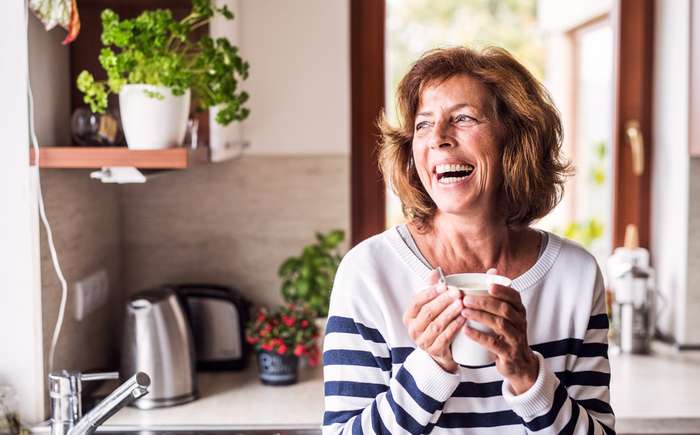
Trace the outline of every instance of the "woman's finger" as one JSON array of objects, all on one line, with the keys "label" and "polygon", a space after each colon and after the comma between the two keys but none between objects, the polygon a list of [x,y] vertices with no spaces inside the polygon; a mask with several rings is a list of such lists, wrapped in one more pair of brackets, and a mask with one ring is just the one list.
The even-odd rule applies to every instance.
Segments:
[{"label": "woman's finger", "polygon": [[440,280],[440,276],[437,268],[430,271],[426,280],[426,283],[429,285],[437,284]]},{"label": "woman's finger", "polygon": [[472,328],[467,324],[462,329],[465,334],[470,338],[487,349],[489,351],[497,355],[497,356],[506,355],[508,351],[508,346],[500,336],[485,333]]},{"label": "woman's finger", "polygon": [[503,336],[508,343],[516,343],[519,336],[526,333],[524,330],[513,324],[507,319],[482,311],[466,308],[462,310],[462,314],[469,320],[477,322],[493,330],[495,334]]},{"label": "woman's finger", "polygon": [[456,299],[460,299],[461,294],[458,289],[451,288],[440,294],[431,301],[422,306],[414,320],[414,326],[417,331],[422,332],[428,325],[431,322],[449,305]]},{"label": "woman's finger", "polygon": [[439,294],[437,290],[436,286],[432,285],[420,291],[420,292],[413,296],[413,297],[408,308],[405,312],[403,318],[404,325],[408,325],[409,322],[417,316],[421,309],[424,305],[432,300]]},{"label": "woman's finger", "polygon": [[496,284],[492,284],[489,289],[489,294],[495,298],[502,300],[510,304],[518,311],[524,313],[525,309],[522,303],[521,297],[519,292],[510,287],[500,285]]},{"label": "woman's finger", "polygon": [[464,317],[460,315],[463,306],[461,300],[458,297],[445,307],[440,314],[426,326],[421,335],[420,339],[422,344],[429,346],[431,346],[435,340],[449,325],[456,317]]},{"label": "woman's finger", "polygon": [[450,346],[455,336],[465,324],[466,320],[463,316],[458,316],[450,322],[447,326],[435,339],[430,347],[429,352],[433,354],[443,354]]},{"label": "woman's finger", "polygon": [[462,300],[465,308],[482,311],[498,317],[501,317],[506,319],[518,328],[523,328],[526,324],[526,318],[524,313],[517,310],[509,303],[491,296],[484,296],[466,295]]}]

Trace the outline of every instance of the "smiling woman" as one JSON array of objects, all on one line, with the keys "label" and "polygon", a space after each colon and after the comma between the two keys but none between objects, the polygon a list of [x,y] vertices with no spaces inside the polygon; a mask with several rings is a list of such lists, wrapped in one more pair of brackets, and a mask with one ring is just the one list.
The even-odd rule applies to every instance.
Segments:
[{"label": "smiling woman", "polygon": [[[400,119],[398,127],[393,127],[385,120],[380,121],[385,140],[380,148],[380,166],[401,199],[407,218],[426,225],[438,206],[423,190],[427,177],[423,171],[399,171],[400,167],[441,163],[423,161],[426,149],[439,146],[447,156],[457,140],[482,144],[476,147],[469,147],[472,159],[481,159],[484,165],[474,170],[482,184],[490,168],[502,173],[490,175],[503,179],[509,213],[508,222],[515,224],[528,223],[547,214],[559,200],[569,167],[560,157],[561,139],[561,122],[549,95],[539,82],[505,50],[491,46],[480,53],[464,48],[430,51],[409,72],[398,86],[397,111]],[[494,165],[503,153],[503,164]],[[489,192],[483,192],[490,201]]]},{"label": "smiling woman", "polygon": [[[338,268],[331,297],[324,349],[325,404],[324,433],[533,433],[614,433],[614,415],[609,404],[610,369],[607,357],[607,319],[602,278],[594,258],[580,246],[547,232],[531,229],[530,224],[550,211],[560,199],[569,165],[560,158],[561,122],[545,88],[505,50],[496,47],[478,51],[463,47],[433,50],[419,58],[398,86],[398,127],[381,120],[380,164],[386,181],[390,181],[400,199],[408,221],[360,243],[347,253]],[[449,283],[453,274],[485,272],[505,276],[483,293],[439,282],[443,270]],[[470,366],[457,364],[452,353],[452,342],[458,335],[489,355],[493,364]]]}]

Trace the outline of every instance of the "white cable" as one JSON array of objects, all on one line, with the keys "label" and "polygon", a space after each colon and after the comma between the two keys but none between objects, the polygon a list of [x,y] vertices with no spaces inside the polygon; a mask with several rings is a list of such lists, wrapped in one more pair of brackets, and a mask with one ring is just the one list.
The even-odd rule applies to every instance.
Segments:
[{"label": "white cable", "polygon": [[[53,267],[61,285],[61,299],[57,318],[50,347],[48,365],[50,374],[53,370],[55,353],[63,322],[67,298],[67,283],[64,277],[59,261],[57,252],[54,244],[52,230],[46,216],[40,180],[40,168],[39,164],[40,156],[38,141],[35,130],[34,108],[33,95],[30,82],[29,70],[27,66],[27,87],[28,95],[30,136],[34,153],[34,164],[36,168],[37,176],[37,182],[38,202],[40,217],[46,232]],[[27,0],[25,0],[25,27],[28,38],[28,26],[29,16]]]}]

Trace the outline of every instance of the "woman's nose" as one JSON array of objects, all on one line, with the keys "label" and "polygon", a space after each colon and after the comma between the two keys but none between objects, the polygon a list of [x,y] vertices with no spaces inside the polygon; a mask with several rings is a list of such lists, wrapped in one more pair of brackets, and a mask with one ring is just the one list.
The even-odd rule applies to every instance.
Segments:
[{"label": "woman's nose", "polygon": [[448,125],[444,122],[438,122],[433,130],[433,136],[430,141],[430,148],[434,149],[441,148],[448,148],[453,146],[453,144],[449,137],[447,133],[447,129]]}]

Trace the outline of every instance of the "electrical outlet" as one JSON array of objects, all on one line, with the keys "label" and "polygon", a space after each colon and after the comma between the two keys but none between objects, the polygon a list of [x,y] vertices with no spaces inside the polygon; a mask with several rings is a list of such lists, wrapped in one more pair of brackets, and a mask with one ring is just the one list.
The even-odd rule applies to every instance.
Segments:
[{"label": "electrical outlet", "polygon": [[96,272],[82,279],[75,284],[75,318],[79,321],[83,319],[98,308],[106,303],[108,298],[109,285],[108,276],[104,269],[101,269]]}]

